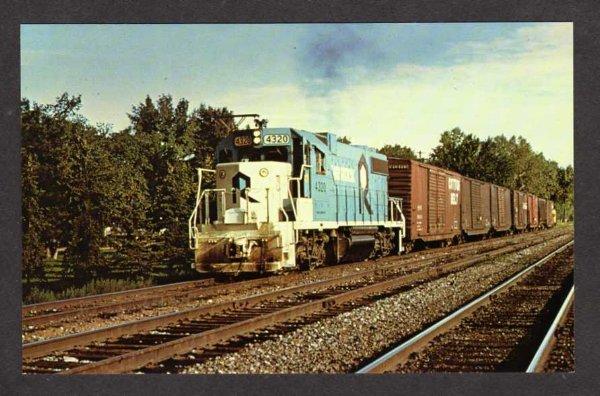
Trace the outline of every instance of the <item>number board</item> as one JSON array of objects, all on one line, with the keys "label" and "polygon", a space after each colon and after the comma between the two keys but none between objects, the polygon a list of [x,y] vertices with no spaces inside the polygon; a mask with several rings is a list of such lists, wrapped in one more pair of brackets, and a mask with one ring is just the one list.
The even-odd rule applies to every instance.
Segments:
[{"label": "number board", "polygon": [[252,144],[252,137],[245,135],[241,135],[243,136],[236,136],[233,141],[235,146],[247,146]]},{"label": "number board", "polygon": [[269,134],[263,136],[263,144],[266,145],[284,145],[289,143],[290,139],[289,135],[279,134]]}]

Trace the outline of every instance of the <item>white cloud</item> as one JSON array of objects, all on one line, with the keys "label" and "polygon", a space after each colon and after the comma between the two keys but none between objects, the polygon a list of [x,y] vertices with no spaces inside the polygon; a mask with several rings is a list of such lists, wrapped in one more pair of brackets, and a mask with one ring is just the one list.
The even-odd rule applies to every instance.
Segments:
[{"label": "white cloud", "polygon": [[428,67],[401,64],[385,76],[377,76],[376,81],[369,81],[367,76],[361,83],[348,86],[325,97],[311,97],[296,85],[269,86],[228,92],[212,99],[207,103],[223,104],[239,112],[258,112],[270,120],[270,126],[290,126],[313,131],[329,130],[340,135],[348,135],[354,143],[379,147],[389,142],[408,145],[427,154],[436,144],[441,132],[456,126],[482,137],[503,133],[508,135],[520,134],[529,140],[535,149],[563,165],[573,163],[573,70],[572,23],[552,23],[518,29],[516,36],[487,42],[469,41],[453,49],[457,54],[466,53],[465,61],[457,65]]}]

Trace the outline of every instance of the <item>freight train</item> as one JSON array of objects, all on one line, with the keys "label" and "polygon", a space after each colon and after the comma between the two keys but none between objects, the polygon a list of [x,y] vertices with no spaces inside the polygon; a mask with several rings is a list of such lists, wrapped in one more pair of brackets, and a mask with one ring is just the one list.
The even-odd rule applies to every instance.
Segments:
[{"label": "freight train", "polygon": [[433,242],[439,245],[457,244],[469,239],[537,229],[553,227],[556,221],[556,212],[552,201],[539,198],[534,195],[466,177],[454,172],[431,165],[408,159],[388,158],[389,178],[389,195],[402,198],[403,210],[407,225],[404,240],[404,252]]},{"label": "freight train", "polygon": [[[316,133],[290,128],[267,128],[257,122],[258,128],[238,131],[222,140],[216,148],[216,169],[198,169],[198,185],[195,205],[189,220],[189,243],[195,254],[193,266],[199,272],[232,274],[247,273],[272,273],[292,269],[308,269],[327,264],[364,260],[408,251],[420,245],[458,243],[471,237],[554,226],[553,203],[525,193],[464,177],[457,173],[415,161],[387,157],[370,147],[341,143],[333,133]],[[202,188],[203,181],[213,180],[216,188]]]}]

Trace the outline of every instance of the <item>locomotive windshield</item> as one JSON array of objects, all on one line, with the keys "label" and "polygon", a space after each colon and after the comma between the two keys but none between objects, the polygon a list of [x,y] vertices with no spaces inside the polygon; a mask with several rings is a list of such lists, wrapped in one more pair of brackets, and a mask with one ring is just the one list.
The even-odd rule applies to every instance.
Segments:
[{"label": "locomotive windshield", "polygon": [[280,146],[278,147],[269,147],[253,148],[249,147],[240,149],[238,153],[240,161],[271,161],[288,162],[288,148]]},{"label": "locomotive windshield", "polygon": [[235,151],[226,148],[221,150],[218,155],[218,163],[235,162],[272,161],[285,162],[289,162],[289,152],[288,147],[282,146],[272,147],[249,147],[239,148]]}]

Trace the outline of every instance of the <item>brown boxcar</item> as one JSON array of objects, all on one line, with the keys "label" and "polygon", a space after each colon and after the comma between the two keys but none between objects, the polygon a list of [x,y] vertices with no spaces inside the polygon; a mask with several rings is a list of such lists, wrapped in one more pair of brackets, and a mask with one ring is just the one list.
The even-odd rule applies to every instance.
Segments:
[{"label": "brown boxcar", "polygon": [[491,216],[491,225],[494,232],[503,232],[509,230],[512,224],[511,217],[511,196],[510,189],[491,184],[490,187],[491,192],[490,196]]},{"label": "brown boxcar", "polygon": [[457,173],[412,160],[393,158],[388,158],[389,172],[389,195],[393,197],[402,197],[403,212],[406,220],[406,241],[413,241],[421,240],[426,242],[440,240],[448,240],[460,236],[460,183],[461,176]]},{"label": "brown boxcar", "polygon": [[528,209],[527,194],[523,192],[512,190],[512,203],[513,227],[517,230],[522,230],[528,227]]},{"label": "brown boxcar", "polygon": [[547,227],[547,223],[548,215],[547,206],[548,201],[547,200],[542,198],[538,198],[538,215],[539,223],[540,227]]},{"label": "brown boxcar", "polygon": [[548,228],[553,227],[555,222],[554,217],[553,210],[554,212],[554,206],[552,201],[540,198],[538,200],[539,226]]},{"label": "brown boxcar", "polygon": [[528,227],[531,229],[535,229],[539,227],[538,206],[538,197],[532,194],[528,193],[527,195],[528,217]]},{"label": "brown boxcar", "polygon": [[469,235],[476,235],[488,233],[491,228],[490,197],[490,184],[474,179],[466,177],[461,177],[461,219],[462,231]]}]

